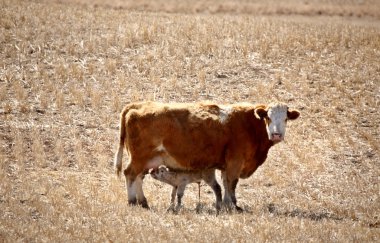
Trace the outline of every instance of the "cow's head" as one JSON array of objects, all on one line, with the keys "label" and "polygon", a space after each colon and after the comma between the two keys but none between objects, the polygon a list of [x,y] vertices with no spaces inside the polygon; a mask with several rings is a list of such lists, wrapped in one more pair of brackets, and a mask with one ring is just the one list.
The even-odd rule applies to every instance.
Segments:
[{"label": "cow's head", "polygon": [[271,104],[267,106],[258,106],[255,110],[255,115],[257,118],[265,121],[268,136],[269,140],[273,141],[275,143],[282,142],[280,141],[284,140],[286,128],[286,124],[288,120],[294,120],[298,118],[300,114],[298,110],[290,110],[287,105],[280,103],[274,103],[276,104]]}]

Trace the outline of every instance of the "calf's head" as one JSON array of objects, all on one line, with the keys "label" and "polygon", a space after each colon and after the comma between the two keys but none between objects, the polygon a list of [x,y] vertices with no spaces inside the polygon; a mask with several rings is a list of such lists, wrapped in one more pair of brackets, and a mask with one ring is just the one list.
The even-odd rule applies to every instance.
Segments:
[{"label": "calf's head", "polygon": [[154,168],[153,171],[152,169],[150,173],[153,178],[156,179],[162,178],[164,174],[168,172],[168,169],[166,167],[162,166],[161,166],[157,168]]},{"label": "calf's head", "polygon": [[294,120],[298,118],[300,114],[298,110],[290,110],[287,105],[280,103],[272,104],[266,106],[258,106],[255,110],[255,115],[257,118],[265,121],[268,138],[275,143],[282,142],[280,141],[284,140],[286,128],[286,124],[288,120]]},{"label": "calf's head", "polygon": [[151,171],[150,174],[153,178],[160,181],[165,182],[170,184],[174,179],[173,178],[175,173],[171,172],[170,172],[168,168],[164,166],[160,166],[159,168],[156,168]]}]

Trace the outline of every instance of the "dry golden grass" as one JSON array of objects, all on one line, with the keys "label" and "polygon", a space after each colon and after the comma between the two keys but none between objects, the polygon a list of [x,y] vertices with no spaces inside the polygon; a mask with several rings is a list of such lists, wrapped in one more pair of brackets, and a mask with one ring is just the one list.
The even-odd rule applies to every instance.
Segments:
[{"label": "dry golden grass", "polygon": [[[142,0],[138,1],[130,0],[111,0],[107,1],[101,0],[64,0],[55,0],[55,2],[59,2],[72,3],[95,7],[121,9],[155,12],[180,13],[193,13],[230,14],[247,14],[270,15],[297,15],[314,16],[323,15],[327,16],[364,17],[371,17],[380,18],[380,6],[377,0],[326,0],[322,1],[318,0],[252,0],[247,1],[241,0],[236,1],[232,0],[195,0],[191,1],[183,0]],[[40,0],[43,2],[49,2],[49,0]]]},{"label": "dry golden grass", "polygon": [[[296,0],[281,3],[254,1],[197,1],[191,6],[188,1],[144,1],[142,5],[129,7],[134,1],[111,1],[105,5],[98,1],[72,0],[66,5],[50,1],[0,0],[0,242],[71,241],[164,241],[241,242],[262,241],[375,242],[380,240],[380,166],[379,162],[380,40],[379,3],[375,1],[323,1],[322,6],[313,0],[303,2]],[[214,197],[210,188],[203,186],[201,198],[203,209],[198,215],[194,209],[198,201],[196,186],[190,186],[184,198],[184,210],[177,215],[165,212],[170,200],[170,187],[147,177],[143,185],[152,210],[129,207],[123,179],[115,178],[111,164],[118,138],[118,113],[126,102],[145,100],[191,102],[205,99],[226,103],[245,101],[264,104],[279,99],[301,110],[301,119],[289,124],[286,141],[272,149],[266,162],[250,179],[240,181],[237,190],[238,203],[246,210],[243,214],[224,213],[216,218],[213,206]],[[254,10],[254,6],[268,6],[266,11]],[[318,6],[332,12],[318,14]],[[144,3],[149,12],[138,11]],[[289,12],[278,12],[281,8],[293,10]],[[310,10],[301,12],[308,5]],[[223,5],[226,11],[218,10]]]}]

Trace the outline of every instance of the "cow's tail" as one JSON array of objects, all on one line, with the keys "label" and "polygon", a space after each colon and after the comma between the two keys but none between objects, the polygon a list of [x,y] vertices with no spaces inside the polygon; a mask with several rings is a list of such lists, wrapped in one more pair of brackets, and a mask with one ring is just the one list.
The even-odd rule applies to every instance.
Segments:
[{"label": "cow's tail", "polygon": [[120,124],[119,145],[118,150],[115,156],[114,163],[114,167],[118,176],[120,176],[120,173],[122,169],[122,163],[123,153],[125,145],[126,133],[126,116],[128,112],[132,109],[136,109],[140,108],[142,104],[138,104],[133,103],[126,106],[125,106],[120,114]]}]

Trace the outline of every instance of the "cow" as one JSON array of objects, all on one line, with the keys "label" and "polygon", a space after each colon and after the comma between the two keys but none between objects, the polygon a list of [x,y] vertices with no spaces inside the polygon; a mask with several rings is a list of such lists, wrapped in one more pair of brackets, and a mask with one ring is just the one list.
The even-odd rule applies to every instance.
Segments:
[{"label": "cow", "polygon": [[122,169],[122,160],[124,148],[129,152],[129,163],[124,172],[128,196],[128,204],[133,205],[139,205],[145,208],[149,208],[142,186],[144,176],[151,169],[164,165],[169,168],[177,170],[204,170],[213,168],[221,170],[224,192],[223,204],[229,209],[242,210],[237,205],[235,191],[239,178],[247,178],[253,174],[260,165],[266,160],[269,149],[274,145],[284,140],[287,121],[297,119],[300,115],[299,111],[290,109],[285,103],[272,103],[268,105],[256,105],[249,103],[228,104],[220,105],[211,102],[189,103],[163,103],[147,101],[149,102],[132,103],[125,106],[120,114],[120,132],[119,147],[116,154],[114,164],[118,175]]},{"label": "cow", "polygon": [[[160,166],[159,168],[151,170],[150,175],[155,179],[166,183],[172,185],[171,202],[170,206],[167,211],[172,211],[177,212],[181,208],[182,204],[182,199],[186,186],[191,183],[198,183],[199,188],[202,180],[206,182],[213,190],[216,197],[216,209],[218,214],[219,210],[220,212],[222,199],[221,188],[215,177],[215,169],[209,169],[198,171],[175,171],[171,170],[164,166]],[[175,199],[177,195],[177,206],[175,206]],[[200,187],[199,189],[199,199],[200,197]]]}]

